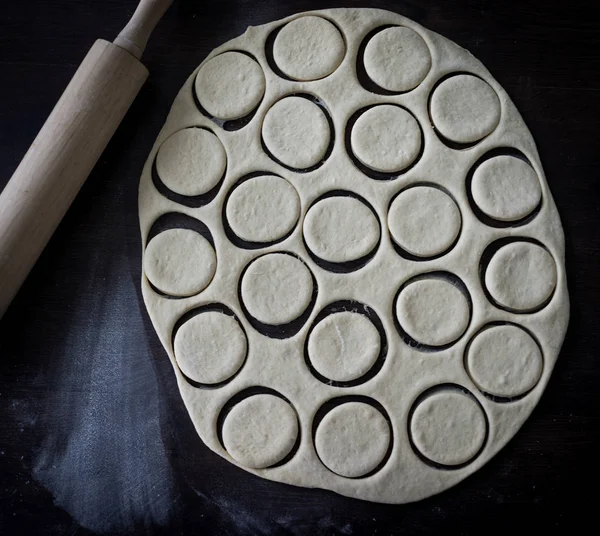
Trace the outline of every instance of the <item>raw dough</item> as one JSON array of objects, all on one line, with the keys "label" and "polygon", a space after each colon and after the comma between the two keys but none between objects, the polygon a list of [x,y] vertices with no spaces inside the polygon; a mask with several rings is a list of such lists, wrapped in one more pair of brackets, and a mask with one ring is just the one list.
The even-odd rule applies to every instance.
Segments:
[{"label": "raw dough", "polygon": [[288,23],[280,30],[274,42],[273,51],[274,61],[281,71],[292,79],[309,81],[326,77],[336,70],[342,61],[345,53],[345,43],[340,33],[332,23],[321,17],[311,16],[302,16]]},{"label": "raw dough", "polygon": [[217,118],[225,120],[237,119],[247,115],[257,107],[264,95],[266,84],[263,72],[259,64],[250,57],[239,52],[232,51],[221,54],[206,62],[199,71],[195,81],[195,89],[197,97],[200,103],[208,113]]},{"label": "raw dough", "polygon": [[294,187],[285,179],[275,176],[258,176],[245,181],[234,189],[228,200],[226,207],[226,214],[227,220],[233,232],[240,238],[249,242],[267,243],[277,241],[289,233],[295,227],[300,215],[300,200]]},{"label": "raw dough", "polygon": [[325,115],[321,108],[306,98],[291,96],[283,99],[274,104],[266,113],[263,125],[262,134],[265,145],[275,158],[287,166],[301,170],[310,168],[318,164],[325,156],[331,137],[329,126]]},{"label": "raw dough", "polygon": [[388,173],[400,172],[412,164],[418,156],[421,149],[421,131],[418,123],[412,115],[402,108],[390,105],[380,105],[369,109],[360,116],[353,127],[351,135],[351,145],[355,156],[366,166],[376,171]]},{"label": "raw dough", "polygon": [[[298,15],[257,27],[215,49],[185,83],[150,154],[139,185],[140,225],[145,253],[142,292],[152,322],[173,365],[181,395],[200,438],[217,455],[262,478],[297,486],[325,488],[350,497],[386,503],[411,503],[452,487],[486,464],[512,438],[534,409],[552,373],[569,320],[562,226],[533,139],[510,98],[481,63],[461,47],[397,14],[374,9],[335,9]],[[265,77],[264,94],[242,121],[232,125],[208,117],[194,86],[216,58],[232,52],[250,54]],[[176,347],[191,314],[204,309],[230,311],[248,339],[245,358],[229,359],[236,336],[215,329],[215,347],[227,340],[220,361],[201,357],[207,351],[200,342],[188,361]],[[192,196],[211,188],[211,201],[198,203],[165,196],[155,187],[157,153],[174,132],[200,129],[216,149],[171,141],[170,177],[161,170],[164,183]],[[194,228],[210,230],[215,247],[196,260],[196,250],[155,234],[168,222]],[[153,287],[149,264],[166,267],[167,283],[189,284],[190,297],[171,299]],[[224,88],[216,102],[223,110],[252,108],[245,96],[263,94],[260,82],[237,99],[226,96],[241,87]],[[192,380],[212,371],[222,382],[209,388]],[[537,179],[511,157],[520,154],[531,166]],[[510,339],[494,336],[506,330],[490,326],[512,325]],[[387,91],[377,92],[364,74]],[[536,183],[542,196],[534,207]],[[311,30],[312,19],[325,30]],[[192,330],[200,338],[211,332]],[[367,318],[378,328],[379,340]]]},{"label": "raw dough", "polygon": [[477,142],[492,132],[499,123],[501,111],[500,102],[496,93],[486,82],[476,76],[460,74],[445,80],[434,90],[431,101],[431,115],[434,125],[443,136],[452,141],[465,144]]},{"label": "raw dough", "polygon": [[226,381],[238,371],[244,362],[246,356],[247,344],[246,336],[234,317],[217,311],[206,311],[195,315],[178,329],[174,341],[174,350],[178,365],[184,374],[194,381],[204,384],[215,384]]},{"label": "raw dough", "polygon": [[396,314],[399,324],[409,336],[419,343],[431,346],[442,346],[454,342],[466,331],[470,318],[470,310],[468,301],[462,291],[448,281],[430,277],[410,283],[400,292],[396,306]]},{"label": "raw dough", "polygon": [[195,231],[184,229],[169,229],[155,236],[148,244],[145,251],[143,261],[143,268],[147,278],[157,289],[166,294],[179,297],[192,295],[201,291],[209,284],[215,273],[217,261],[214,249],[205,238]]},{"label": "raw dough", "polygon": [[400,193],[391,204],[388,216],[388,225],[394,241],[404,250],[413,255],[426,258],[442,254],[451,248],[459,234],[461,227],[461,217],[460,212],[456,204],[450,196],[437,188],[426,186],[415,186]]},{"label": "raw dough", "polygon": [[228,453],[241,464],[249,468],[259,469],[271,466],[283,460],[291,451],[299,434],[297,417],[293,408],[284,400],[271,394],[258,394],[246,398],[234,406],[227,415],[223,424],[223,443]]},{"label": "raw dough", "polygon": [[353,197],[335,196],[318,201],[307,213],[304,224],[304,237],[309,248],[316,256],[326,261],[337,263],[347,262],[359,259],[367,255],[376,247],[380,237],[380,232],[378,220],[369,208],[364,203]]},{"label": "raw dough", "polygon": [[340,405],[328,412],[318,426],[315,439],[315,448],[322,462],[333,472],[344,477],[359,478],[374,470],[384,459],[391,440],[391,431],[388,423],[382,414],[369,404],[361,402],[349,402]]},{"label": "raw dough", "polygon": [[536,385],[542,373],[543,365],[543,360],[541,352],[535,341],[526,331],[514,325],[495,325],[484,330],[476,336],[469,346],[466,363],[470,375],[479,388],[485,393],[501,397],[517,397],[526,393]]},{"label": "raw dough", "polygon": [[313,291],[313,283],[310,271],[303,262],[290,255],[281,253],[274,253],[262,256],[251,263],[243,276],[241,286],[241,297],[250,315],[263,323],[273,325],[284,325],[301,316],[310,303]]},{"label": "raw dough", "polygon": [[156,160],[157,173],[163,183],[172,191],[178,194],[188,196],[196,196],[206,193],[218,184],[226,169],[227,159],[223,145],[216,136],[206,129],[198,128],[186,128],[174,133],[163,144],[158,152]]},{"label": "raw dough", "polygon": [[502,306],[520,312],[526,312],[540,306],[552,295],[557,283],[556,265],[552,257],[544,247],[528,242],[513,242],[499,249],[492,258],[485,273],[485,284],[492,297]]},{"label": "raw dough", "polygon": [[541,187],[537,175],[531,165],[517,157],[506,155],[502,155],[486,160],[475,170],[471,186],[473,198],[478,207],[487,215],[495,219],[505,221],[514,221],[528,216],[538,205],[541,199]]},{"label": "raw dough", "polygon": [[335,381],[351,381],[361,377],[373,366],[379,355],[381,347],[381,339],[378,331],[371,321],[363,314],[352,312],[339,312],[327,316],[316,325],[310,336],[308,346],[308,354],[312,365],[316,371],[326,378]]},{"label": "raw dough", "polygon": [[428,47],[418,33],[407,27],[396,26],[380,31],[369,40],[364,53],[364,67],[370,79],[383,89],[394,92],[404,92],[412,90],[422,82],[430,70],[431,66],[431,57]]}]

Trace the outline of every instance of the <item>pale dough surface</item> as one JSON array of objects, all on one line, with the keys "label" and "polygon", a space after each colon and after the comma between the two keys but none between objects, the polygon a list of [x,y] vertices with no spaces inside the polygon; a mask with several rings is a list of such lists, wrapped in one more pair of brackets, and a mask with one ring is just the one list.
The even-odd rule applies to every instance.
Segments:
[{"label": "pale dough surface", "polygon": [[[181,395],[198,434],[207,447],[236,466],[264,478],[297,486],[325,488],[350,497],[386,503],[404,503],[419,500],[452,487],[483,466],[512,438],[534,409],[552,373],[567,327],[569,312],[562,227],[535,144],[515,105],[486,68],[466,50],[400,15],[376,9],[334,9],[297,15],[254,28],[214,50],[185,83],[150,154],[140,182],[139,205],[144,256],[143,295],[152,323],[173,365]],[[309,334],[332,304],[345,302],[379,317],[385,337],[385,359],[349,383],[324,380],[307,356]],[[231,311],[247,336],[247,354],[239,369],[218,387],[206,388],[190,382],[180,368],[173,347],[174,329],[197,312],[221,306]],[[249,54],[264,73],[265,90],[250,119],[225,127],[197,107],[194,94],[199,72],[213,59],[232,51]],[[481,162],[520,152],[536,174],[541,198],[530,215],[519,217],[533,205],[505,194],[504,183],[513,190],[534,193],[531,181],[520,174],[498,175],[499,181],[474,179],[481,211],[495,218],[520,217],[500,225],[484,223],[472,209],[467,184]],[[213,152],[174,143],[171,186],[184,183],[183,192],[197,194],[213,184],[219,188],[213,200],[184,204],[160,194],[152,177],[159,149],[173,134],[200,127],[217,142]],[[214,255],[195,257],[194,248],[175,248],[168,239],[151,247],[152,226],[171,212],[201,221],[214,238]],[[275,189],[245,192],[266,203],[255,212],[241,198],[235,201],[235,191],[248,176],[276,175],[293,186],[299,198],[298,219]],[[277,31],[284,42],[306,15],[317,18],[318,25],[341,34],[345,47],[331,46],[330,33],[309,30],[293,37],[288,76],[275,71]],[[158,292],[151,284],[152,261],[182,274],[187,297]],[[374,121],[360,133],[354,122],[366,110],[390,110],[387,106],[410,113],[418,127]],[[413,238],[413,259],[394,247],[393,229],[403,214],[420,222],[407,236],[430,236],[432,243]],[[413,89],[382,92],[356,78],[362,51],[368,49],[363,70],[382,83],[415,85]],[[251,240],[233,243],[226,231],[228,199],[241,210],[235,229]],[[314,232],[309,224],[313,209],[332,198],[323,231]],[[433,186],[451,198],[460,212],[460,227],[450,204],[436,205],[421,185]],[[363,325],[348,340],[358,349],[375,334]],[[348,273],[337,263],[367,252],[366,262]],[[313,239],[318,235],[336,253],[322,263]],[[413,200],[395,215],[389,207],[413,186]],[[355,200],[345,221],[336,207],[339,197]],[[494,325],[516,325],[506,338],[491,337]],[[386,59],[388,34],[404,52]],[[537,340],[542,366],[537,358],[522,329]],[[288,226],[279,224],[280,217],[292,226],[277,244],[270,241]],[[352,375],[361,373],[373,359],[374,346],[368,356]],[[206,287],[198,284],[198,276],[215,270]],[[233,106],[224,93],[214,106]],[[385,72],[379,69],[376,54],[384,55]],[[220,164],[207,180],[213,156]],[[375,172],[405,165],[401,173]],[[352,153],[362,146],[365,165]],[[274,217],[269,202],[287,214]],[[516,351],[503,356],[497,343]],[[386,27],[410,29],[381,34]],[[380,36],[369,49],[367,36]],[[379,154],[377,139],[388,148]],[[274,228],[260,228],[268,218]],[[328,49],[313,56],[323,43]]]}]

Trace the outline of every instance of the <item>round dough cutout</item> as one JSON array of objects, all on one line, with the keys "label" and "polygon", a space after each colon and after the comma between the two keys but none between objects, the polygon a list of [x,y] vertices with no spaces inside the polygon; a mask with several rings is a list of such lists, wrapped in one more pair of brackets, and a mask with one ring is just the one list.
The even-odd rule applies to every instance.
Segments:
[{"label": "round dough cutout", "polygon": [[255,243],[270,243],[280,240],[290,233],[295,226],[300,216],[300,201],[297,191],[287,180],[277,176],[258,176],[247,180],[235,187],[227,201],[226,208],[226,218],[234,234],[243,240]]},{"label": "round dough cutout", "polygon": [[170,296],[183,297],[194,295],[205,289],[211,281],[215,273],[217,262],[215,251],[206,238],[194,231],[186,229],[169,229],[158,234],[149,241],[145,250],[143,260],[143,269],[150,283],[161,292]]},{"label": "round dough cutout", "polygon": [[234,51],[229,51],[216,56],[207,61],[200,69],[196,77],[195,84],[196,95],[203,108],[212,116],[224,120],[232,120],[241,118],[251,113],[259,104],[265,92],[266,84],[264,73],[257,61],[245,54]]},{"label": "round dough cutout", "polygon": [[428,46],[420,35],[409,27],[395,26],[383,30],[374,35],[366,45],[364,55],[364,65],[366,72],[370,79],[383,89],[393,92],[406,92],[415,88],[425,79],[431,68],[431,57]]},{"label": "round dough cutout", "polygon": [[315,438],[315,447],[319,457],[325,466],[338,475],[349,478],[360,478],[374,471],[384,460],[391,441],[391,432],[389,424],[379,410],[364,402],[347,402],[337,406],[327,413],[317,427]]},{"label": "round dough cutout", "polygon": [[342,62],[346,49],[344,40],[338,29],[329,21],[321,17],[308,15],[300,17],[288,23],[280,30],[275,39],[273,47],[273,57],[278,68],[286,75],[294,80],[309,81],[323,78],[334,72]]},{"label": "round dough cutout", "polygon": [[277,396],[270,394],[257,394],[246,398],[234,406],[227,415],[223,423],[222,435],[225,448],[232,458],[245,467],[256,469],[263,469],[281,462],[292,450],[299,434],[298,419],[295,411],[288,402]]},{"label": "round dough cutout", "polygon": [[431,100],[430,107],[432,121],[442,136],[451,141],[463,144],[475,143],[487,136],[495,129],[500,120],[501,110],[500,101],[496,93],[489,84],[476,76],[465,74],[459,74],[446,79],[434,90]]},{"label": "round dough cutout", "polygon": [[227,158],[225,150],[221,142],[216,135],[205,129],[192,127],[179,130],[167,138],[158,151],[156,159],[156,169],[161,181],[171,191],[184,196],[197,196],[207,193],[216,186],[224,175],[227,163]]}]

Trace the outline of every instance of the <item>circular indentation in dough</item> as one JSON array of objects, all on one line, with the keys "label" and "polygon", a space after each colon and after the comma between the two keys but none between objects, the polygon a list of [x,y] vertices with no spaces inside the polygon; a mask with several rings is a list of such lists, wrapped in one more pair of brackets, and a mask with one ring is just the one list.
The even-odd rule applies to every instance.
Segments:
[{"label": "circular indentation in dough", "polygon": [[318,425],[315,436],[315,447],[319,457],[325,466],[338,475],[350,478],[359,478],[367,475],[379,467],[385,459],[391,440],[391,429],[386,419],[380,411],[371,405],[363,402],[346,402],[335,407],[326,414]]},{"label": "circular indentation in dough", "polygon": [[218,384],[226,381],[236,374],[245,361],[247,350],[247,341],[245,333],[234,316],[215,310],[205,310],[196,314],[183,323],[176,332],[174,339],[174,351],[179,369],[191,380],[204,385]]},{"label": "circular indentation in dough", "polygon": [[419,343],[434,347],[440,347],[451,344],[460,338],[467,328],[470,321],[470,304],[465,292],[452,282],[442,277],[425,276],[407,283],[401,290],[397,298],[395,310],[397,320],[401,328],[410,337]]},{"label": "circular indentation in dough", "polygon": [[368,41],[364,53],[364,67],[371,80],[384,89],[393,92],[407,92],[418,86],[425,78],[431,67],[431,57],[428,47],[422,37],[412,29],[406,27],[394,26],[383,30],[377,33]]},{"label": "circular indentation in dough", "polygon": [[381,339],[377,329],[366,315],[354,312],[339,312],[327,316],[317,324],[311,332],[308,343],[308,353],[311,364],[319,374],[331,380],[339,382],[348,382],[359,378],[368,372],[375,363],[380,354],[381,346]]},{"label": "circular indentation in dough", "polygon": [[227,201],[225,212],[228,224],[235,235],[242,240],[254,243],[266,244],[279,241],[285,237],[292,231],[300,216],[300,201],[297,191],[288,181],[280,177],[272,175],[258,175],[242,182],[233,189]]},{"label": "circular indentation in dough", "polygon": [[143,269],[150,283],[161,292],[171,296],[184,297],[199,293],[207,287],[214,275],[217,261],[215,252],[208,240],[195,231],[187,229],[169,229],[158,234],[150,240],[144,252]]},{"label": "circular indentation in dough", "polygon": [[264,94],[266,86],[265,77],[260,65],[250,56],[240,52],[230,51],[211,58],[200,69],[195,80],[195,89],[198,100],[203,108],[214,117],[225,120],[231,120],[243,117],[252,112],[259,104]]},{"label": "circular indentation in dough", "polygon": [[171,191],[184,196],[197,196],[207,193],[219,183],[226,169],[227,159],[225,150],[220,140],[211,132],[202,128],[186,128],[176,132],[167,138],[158,151],[156,161],[156,169],[161,181]]},{"label": "circular indentation in dough", "polygon": [[411,113],[398,106],[385,104],[372,107],[360,115],[352,128],[350,142],[353,154],[362,164],[375,171],[386,173],[397,173],[403,171],[414,163],[420,154],[422,146],[422,134],[418,122]]},{"label": "circular indentation in dough", "polygon": [[512,398],[519,397],[529,392],[539,381],[543,367],[543,359],[541,351],[538,345],[531,335],[521,328],[511,324],[505,325],[493,325],[485,328],[476,335],[470,343],[468,347],[465,361],[469,374],[480,390],[486,394],[506,398]]},{"label": "circular indentation in dough", "polygon": [[303,228],[305,242],[312,253],[317,257],[325,261],[333,263],[346,263],[367,257],[377,246],[380,239],[380,228],[378,220],[374,213],[364,202],[353,196],[333,195],[317,201],[308,211],[305,218]]},{"label": "circular indentation in dough", "polygon": [[296,412],[286,400],[272,394],[257,394],[248,397],[235,404],[226,416],[223,422],[222,436],[224,446],[230,456],[243,466],[256,469],[267,468],[280,462],[291,452],[298,437],[299,429]]},{"label": "circular indentation in dough", "polygon": [[447,468],[461,466],[470,462],[479,454],[483,447],[487,436],[487,423],[485,415],[480,405],[473,396],[453,387],[434,389],[419,400],[413,408],[409,424],[409,429],[413,445],[419,453],[429,461]]},{"label": "circular indentation in dough", "polygon": [[534,243],[523,241],[515,241],[500,248],[492,257],[485,272],[485,284],[489,293],[498,305],[517,312],[528,312],[543,306],[553,293],[557,283],[557,275],[556,266],[551,254],[542,246]]},{"label": "circular indentation in dough", "polygon": [[432,95],[430,105],[431,118],[435,126],[441,135],[451,141],[463,144],[475,143],[491,133],[499,123],[501,112],[500,101],[496,93],[488,83],[475,76],[467,74],[458,74],[444,80],[437,86]]},{"label": "circular indentation in dough", "polygon": [[422,258],[428,258],[440,256],[448,251],[455,244],[461,229],[461,216],[460,211],[456,203],[447,193],[436,187],[425,185],[421,185],[408,188],[399,193],[392,202],[388,214],[388,224],[392,238],[399,247],[410,254]]},{"label": "circular indentation in dough", "polygon": [[311,272],[303,262],[294,256],[283,253],[271,253],[259,257],[249,264],[242,277],[241,284],[241,298],[249,314],[260,322],[269,325],[282,325],[287,324],[301,316],[308,307],[312,298],[314,286]]},{"label": "circular indentation in dough", "polygon": [[266,114],[262,129],[262,137],[267,150],[274,158],[285,166],[297,170],[308,170],[319,164],[326,156],[332,135],[328,121],[324,111],[316,104],[307,98],[296,96],[289,96],[275,103]]},{"label": "circular indentation in dough", "polygon": [[321,17],[308,15],[300,17],[288,23],[278,32],[273,45],[273,55],[276,65],[284,74],[293,79],[305,81],[316,80],[330,75],[341,63],[345,54],[345,43],[338,29],[329,21]]},{"label": "circular indentation in dough", "polygon": [[533,212],[540,203],[542,194],[540,182],[536,173],[532,166],[522,159],[509,155],[499,155],[486,160],[477,167],[473,175],[471,186],[471,190],[474,202],[483,213],[494,219],[502,221],[515,221],[524,218]]}]

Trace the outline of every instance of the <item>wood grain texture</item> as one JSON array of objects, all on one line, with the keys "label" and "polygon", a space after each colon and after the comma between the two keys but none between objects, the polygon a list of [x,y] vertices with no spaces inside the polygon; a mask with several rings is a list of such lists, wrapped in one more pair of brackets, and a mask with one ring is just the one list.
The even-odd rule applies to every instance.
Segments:
[{"label": "wood grain texture", "polygon": [[[144,57],[152,74],[0,325],[0,533],[47,534],[90,534],[92,530],[114,533],[187,534],[499,534],[555,529],[569,534],[596,517],[597,456],[600,449],[600,377],[598,307],[600,300],[600,222],[599,195],[600,141],[597,124],[600,111],[600,29],[587,2],[563,2],[454,0],[374,2],[289,0],[284,2],[227,0],[209,2],[176,1],[151,39]],[[530,419],[505,449],[475,475],[440,495],[413,505],[384,506],[348,499],[324,491],[302,489],[264,481],[236,468],[207,450],[197,437],[182,404],[168,360],[149,323],[139,291],[141,261],[137,214],[137,185],[142,166],[174,98],[187,76],[213,48],[255,25],[313,8],[368,5],[396,11],[451,39],[473,52],[509,93],[533,133],[565,231],[572,315],[567,337],[548,388]],[[111,39],[135,8],[135,0],[33,0],[6,3],[0,22],[0,184],[10,176],[96,35]]]}]

